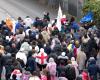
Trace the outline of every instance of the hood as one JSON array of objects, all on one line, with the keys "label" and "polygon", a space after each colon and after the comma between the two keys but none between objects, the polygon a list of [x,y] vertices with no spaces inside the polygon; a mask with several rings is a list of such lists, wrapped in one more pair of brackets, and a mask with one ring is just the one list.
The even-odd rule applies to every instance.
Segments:
[{"label": "hood", "polygon": [[49,64],[51,62],[55,62],[53,58],[51,58],[53,57],[49,58]]}]

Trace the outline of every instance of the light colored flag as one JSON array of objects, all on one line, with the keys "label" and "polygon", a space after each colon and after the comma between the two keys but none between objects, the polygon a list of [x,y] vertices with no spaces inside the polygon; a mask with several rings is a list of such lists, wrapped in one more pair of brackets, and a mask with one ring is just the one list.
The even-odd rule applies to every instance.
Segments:
[{"label": "light colored flag", "polygon": [[59,7],[57,19],[56,27],[57,27],[60,32],[61,30],[61,24],[62,12],[60,4]]}]

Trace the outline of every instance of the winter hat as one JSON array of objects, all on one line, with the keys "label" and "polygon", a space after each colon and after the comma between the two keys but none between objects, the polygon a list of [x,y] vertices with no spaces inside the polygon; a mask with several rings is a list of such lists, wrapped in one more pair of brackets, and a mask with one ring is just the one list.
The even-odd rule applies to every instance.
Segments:
[{"label": "winter hat", "polygon": [[52,27],[52,24],[50,23],[49,22],[48,27]]},{"label": "winter hat", "polygon": [[62,51],[61,56],[65,56],[65,54],[67,53],[63,52]]},{"label": "winter hat", "polygon": [[72,56],[71,61],[75,61],[75,58],[73,57]]},{"label": "winter hat", "polygon": [[79,41],[77,39],[75,42],[76,45],[79,45]]},{"label": "winter hat", "polygon": [[89,60],[95,60],[95,58],[94,57],[90,57]]},{"label": "winter hat", "polygon": [[63,15],[62,18],[66,18],[66,15]]},{"label": "winter hat", "polygon": [[42,48],[41,47],[40,52],[44,52],[44,49]]},{"label": "winter hat", "polygon": [[39,52],[39,47],[37,45],[35,48],[36,53],[37,52]]},{"label": "winter hat", "polygon": [[54,60],[51,56],[51,58],[49,58],[49,62],[54,62]]}]

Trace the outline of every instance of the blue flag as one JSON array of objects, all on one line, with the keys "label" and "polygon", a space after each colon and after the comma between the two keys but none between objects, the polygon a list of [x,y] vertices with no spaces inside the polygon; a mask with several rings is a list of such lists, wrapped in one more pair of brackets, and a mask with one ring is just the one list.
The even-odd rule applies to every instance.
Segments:
[{"label": "blue flag", "polygon": [[91,22],[89,21],[93,20],[93,13],[90,11],[89,11],[86,16],[83,17],[80,21],[80,23]]}]

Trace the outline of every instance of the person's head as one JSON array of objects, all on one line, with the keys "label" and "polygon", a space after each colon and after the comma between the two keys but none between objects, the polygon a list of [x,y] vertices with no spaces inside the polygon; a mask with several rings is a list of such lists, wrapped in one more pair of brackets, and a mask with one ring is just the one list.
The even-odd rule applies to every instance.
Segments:
[{"label": "person's head", "polygon": [[16,77],[17,77],[14,73],[12,76],[12,80],[17,80]]},{"label": "person's head", "polygon": [[70,22],[74,22],[75,21],[75,17],[73,15],[70,20]]},{"label": "person's head", "polygon": [[63,66],[65,65],[65,61],[64,60],[60,60],[60,65]]},{"label": "person's head", "polygon": [[32,52],[35,53],[35,45],[32,45]]},{"label": "person's head", "polygon": [[75,61],[75,58],[73,57],[71,57],[71,61]]},{"label": "person's head", "polygon": [[41,74],[45,75],[46,77],[47,75],[47,71],[48,73],[47,69],[43,69]]},{"label": "person's head", "polygon": [[22,26],[19,30],[19,34],[22,34],[24,30],[23,30]]},{"label": "person's head", "polygon": [[37,17],[35,19],[36,21],[40,19],[41,18]]},{"label": "person's head", "polygon": [[49,58],[49,63],[50,63],[54,62],[54,58],[50,57],[52,58]]},{"label": "person's head", "polygon": [[47,12],[47,16],[49,16],[49,12]]},{"label": "person's head", "polygon": [[40,75],[38,71],[33,71],[32,75],[34,76],[38,76],[39,78]]},{"label": "person's head", "polygon": [[87,34],[86,35],[85,33],[84,38],[87,38]]},{"label": "person's head", "polygon": [[12,48],[16,48],[16,44],[14,43],[11,44]]},{"label": "person's head", "polygon": [[68,60],[68,64],[72,64],[71,60]]},{"label": "person's head", "polygon": [[8,44],[5,48],[5,51],[9,52],[10,50],[10,46]]},{"label": "person's head", "polygon": [[35,46],[35,52],[38,53],[39,51],[39,47],[37,46]]},{"label": "person's head", "polygon": [[13,53],[12,52],[11,57],[14,57],[14,59],[16,55],[17,54]]},{"label": "person's head", "polygon": [[34,52],[30,51],[29,50],[28,57],[30,57],[34,54],[32,53]]},{"label": "person's head", "polygon": [[22,20],[22,18],[20,17],[18,17],[18,21]]},{"label": "person's head", "polygon": [[26,18],[31,18],[28,16],[26,16]]},{"label": "person's head", "polygon": [[2,20],[1,23],[2,25],[6,24],[4,20]]}]

